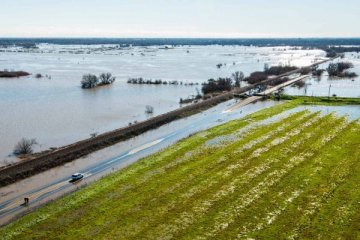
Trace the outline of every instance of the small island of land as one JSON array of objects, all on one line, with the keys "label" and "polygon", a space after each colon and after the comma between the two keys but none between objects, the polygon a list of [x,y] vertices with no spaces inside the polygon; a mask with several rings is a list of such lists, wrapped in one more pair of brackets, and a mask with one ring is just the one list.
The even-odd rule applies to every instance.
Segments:
[{"label": "small island of land", "polygon": [[5,71],[0,71],[0,78],[12,78],[26,76],[30,75],[30,73],[23,71],[11,71],[3,70]]}]

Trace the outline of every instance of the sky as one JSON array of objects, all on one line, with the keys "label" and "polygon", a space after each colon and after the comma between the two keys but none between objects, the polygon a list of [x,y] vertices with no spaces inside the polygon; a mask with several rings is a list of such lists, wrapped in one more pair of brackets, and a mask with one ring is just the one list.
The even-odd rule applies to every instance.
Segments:
[{"label": "sky", "polygon": [[360,37],[360,0],[0,0],[0,37],[164,37],[169,38],[173,37],[236,38],[289,37]]}]

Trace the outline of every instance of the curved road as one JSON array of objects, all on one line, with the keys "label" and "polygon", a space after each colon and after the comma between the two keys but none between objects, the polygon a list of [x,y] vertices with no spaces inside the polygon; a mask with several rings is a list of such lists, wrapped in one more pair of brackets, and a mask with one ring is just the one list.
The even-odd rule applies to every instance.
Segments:
[{"label": "curved road", "polygon": [[[197,132],[230,120],[239,118],[263,108],[275,105],[276,103],[271,101],[261,102],[246,106],[229,113],[224,113],[224,109],[235,103],[235,100],[230,100],[206,111],[184,119],[179,120],[143,134],[134,139],[119,143],[125,149],[119,152],[117,145],[111,146],[112,150],[108,153],[106,148],[101,153],[96,153],[92,154],[92,161],[85,158],[78,159],[69,165],[60,166],[29,178],[2,188],[0,188],[0,226],[10,222],[14,219],[46,203],[89,184],[112,171],[120,169],[142,158],[158,151],[195,132]],[[76,183],[70,183],[70,175],[75,172],[80,172],[84,174],[84,178]],[[23,205],[25,196],[30,199],[28,207]],[[112,157],[107,156],[110,154]]]}]

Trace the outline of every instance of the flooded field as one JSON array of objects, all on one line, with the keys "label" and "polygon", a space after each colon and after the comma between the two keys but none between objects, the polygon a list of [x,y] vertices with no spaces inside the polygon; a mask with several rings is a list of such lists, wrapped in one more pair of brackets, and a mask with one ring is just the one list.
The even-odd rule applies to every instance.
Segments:
[{"label": "flooded field", "polygon": [[[360,77],[351,78],[345,78],[329,77],[326,71],[325,71],[322,77],[312,77],[307,79],[304,87],[299,88],[294,86],[285,88],[285,93],[291,95],[296,95],[319,96],[329,96],[329,87],[330,89],[330,96],[334,95],[341,97],[360,97]],[[337,59],[332,62],[350,62],[354,64],[354,68],[349,69],[349,71],[357,73],[360,76],[360,53],[354,53],[346,53],[344,59]],[[326,63],[319,66],[320,69],[326,69],[330,63]]]},{"label": "flooded field", "polygon": [[[360,166],[358,162],[360,138],[359,112],[346,116],[347,106],[331,106],[323,108],[318,106],[303,106],[300,101],[294,100],[270,107],[198,133],[137,162],[122,170],[113,173],[83,189],[53,202],[5,227],[0,228],[0,233],[6,239],[25,239],[34,238],[45,239],[50,235],[63,239],[75,236],[82,239],[247,239],[356,239],[358,232],[360,195],[358,188]],[[60,183],[33,194],[35,199],[54,193],[58,189],[69,183]],[[10,201],[3,206],[5,210],[13,208],[18,204]],[[274,102],[266,101],[269,105]]]},{"label": "flooded field", "polygon": [[[23,137],[37,139],[36,151],[46,150],[52,147],[57,147],[89,137],[93,133],[100,133],[117,128],[126,126],[131,122],[143,120],[151,116],[145,114],[145,105],[152,105],[155,110],[154,115],[160,114],[178,108],[180,98],[186,98],[197,93],[196,89],[202,86],[168,86],[130,85],[125,82],[131,77],[140,77],[167,80],[177,80],[186,83],[194,82],[199,84],[210,78],[223,77],[228,77],[235,71],[243,71],[246,75],[254,71],[263,69],[265,62],[271,65],[286,64],[305,66],[326,55],[322,50],[297,50],[283,47],[271,48],[228,46],[188,46],[171,48],[159,47],[143,47],[121,48],[115,45],[70,46],[40,44],[38,49],[25,50],[21,48],[6,48],[0,49],[0,69],[29,71],[32,76],[13,79],[0,79],[0,134],[1,138],[0,147],[0,166],[17,160],[10,155],[15,144]],[[112,86],[99,88],[94,90],[84,90],[80,88],[80,81],[83,74],[91,73],[98,74],[102,72],[110,72],[118,78]],[[34,78],[36,73],[51,76],[51,78]],[[225,64],[219,69],[215,66],[219,63]]]}]

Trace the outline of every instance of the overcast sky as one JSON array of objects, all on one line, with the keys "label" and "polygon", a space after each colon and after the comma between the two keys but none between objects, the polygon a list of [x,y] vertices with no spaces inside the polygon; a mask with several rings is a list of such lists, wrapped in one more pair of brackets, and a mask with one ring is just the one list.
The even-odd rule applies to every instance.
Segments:
[{"label": "overcast sky", "polygon": [[0,37],[223,37],[227,38],[236,37],[360,37],[360,0],[0,0]]}]

